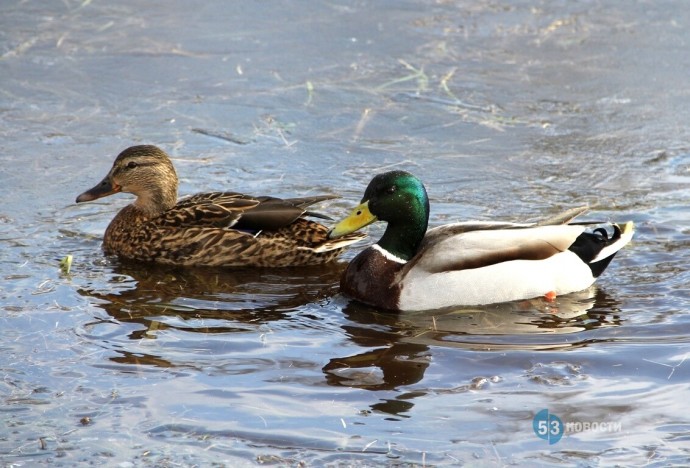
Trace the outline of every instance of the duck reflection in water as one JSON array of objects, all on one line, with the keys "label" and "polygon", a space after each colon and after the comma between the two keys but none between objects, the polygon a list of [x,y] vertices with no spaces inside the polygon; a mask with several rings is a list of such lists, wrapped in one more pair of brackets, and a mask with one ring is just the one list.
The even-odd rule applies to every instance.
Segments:
[{"label": "duck reflection in water", "polygon": [[[335,262],[307,267],[272,269],[230,269],[206,267],[180,268],[150,264],[120,262],[107,266],[112,271],[106,292],[99,287],[80,289],[78,293],[91,299],[112,318],[113,323],[137,324],[141,326],[130,327],[127,337],[130,342],[155,338],[158,332],[172,329],[194,334],[217,335],[253,332],[270,323],[289,319],[289,314],[309,303],[317,302],[336,294],[338,281],[345,264]],[[126,351],[132,347],[121,341],[123,329],[119,329],[106,336],[99,335],[101,341],[105,339],[119,342],[113,349],[119,355],[110,359],[118,363],[164,367],[175,367],[181,364],[168,362],[161,357]],[[102,328],[103,319],[85,326],[87,334],[95,328]],[[231,346],[230,340],[224,340]]]},{"label": "duck reflection in water", "polygon": [[[352,355],[333,358],[322,368],[328,385],[349,387],[375,391],[395,391],[395,395],[392,399],[383,398],[371,406],[372,410],[402,416],[413,407],[415,398],[430,393],[461,392],[480,389],[490,376],[477,375],[465,385],[451,389],[434,389],[423,384],[424,374],[430,365],[435,349],[452,347],[476,351],[498,351],[502,353],[512,350],[544,351],[565,350],[585,346],[595,340],[590,333],[583,333],[575,339],[564,340],[563,336],[619,325],[621,320],[617,314],[618,302],[600,289],[592,287],[584,291],[562,296],[553,302],[540,299],[504,303],[480,307],[431,311],[390,313],[378,311],[371,307],[352,301],[343,309],[348,322],[341,327],[353,343],[368,350]],[[399,393],[405,386],[407,391]]]}]

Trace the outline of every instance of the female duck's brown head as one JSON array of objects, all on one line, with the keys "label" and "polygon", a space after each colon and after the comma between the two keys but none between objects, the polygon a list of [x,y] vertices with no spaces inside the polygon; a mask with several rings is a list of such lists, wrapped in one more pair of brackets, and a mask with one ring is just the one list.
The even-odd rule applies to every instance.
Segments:
[{"label": "female duck's brown head", "polygon": [[98,184],[77,197],[76,203],[91,201],[119,192],[133,193],[137,198],[133,205],[140,211],[149,216],[155,216],[173,207],[177,200],[178,178],[172,163],[166,153],[155,146],[149,145],[140,145],[128,148],[119,154],[107,176]]}]

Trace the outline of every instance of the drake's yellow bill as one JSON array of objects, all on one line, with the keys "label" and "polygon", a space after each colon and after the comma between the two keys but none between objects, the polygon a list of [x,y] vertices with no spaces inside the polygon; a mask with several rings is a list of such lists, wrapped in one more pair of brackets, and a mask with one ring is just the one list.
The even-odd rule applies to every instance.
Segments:
[{"label": "drake's yellow bill", "polygon": [[329,233],[329,238],[336,238],[356,231],[372,223],[378,219],[370,212],[367,201],[355,207],[349,215],[333,227]]}]

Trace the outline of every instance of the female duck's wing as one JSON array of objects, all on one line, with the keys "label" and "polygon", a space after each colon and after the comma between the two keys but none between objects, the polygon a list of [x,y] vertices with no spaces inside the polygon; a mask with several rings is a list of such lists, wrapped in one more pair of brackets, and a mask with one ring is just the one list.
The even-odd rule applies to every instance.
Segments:
[{"label": "female duck's wing", "polygon": [[253,197],[239,193],[231,192],[213,192],[194,195],[181,199],[176,206],[161,215],[155,222],[160,226],[191,227],[209,227],[232,228],[240,230],[257,232],[263,230],[274,230],[290,225],[300,217],[308,215],[327,218],[323,215],[308,212],[306,208],[315,203],[337,197],[329,195],[289,199],[282,199],[271,197]]},{"label": "female duck's wing", "polygon": [[173,208],[163,213],[152,221],[157,225],[163,227],[233,227],[240,219],[244,213],[260,204],[259,200],[239,193],[229,192],[213,192],[193,195],[179,200]]},{"label": "female duck's wing", "polygon": [[312,213],[307,212],[308,205],[335,197],[323,196],[282,200],[271,197],[251,197],[237,193],[227,192],[200,194],[181,199],[176,206],[151,221],[146,228],[156,236],[156,262],[183,265],[275,267],[314,264],[319,264],[336,257],[340,249],[363,238],[365,234],[355,233],[332,240],[328,239],[328,227],[304,218]]},{"label": "female duck's wing", "polygon": [[316,203],[327,200],[337,198],[337,196],[327,195],[319,196],[296,198],[282,199],[271,197],[257,197],[259,203],[255,206],[243,212],[240,218],[234,228],[239,229],[255,231],[266,230],[275,230],[289,225],[301,217],[306,216],[310,216],[325,219],[331,219],[324,215],[313,212],[307,211],[308,207]]}]

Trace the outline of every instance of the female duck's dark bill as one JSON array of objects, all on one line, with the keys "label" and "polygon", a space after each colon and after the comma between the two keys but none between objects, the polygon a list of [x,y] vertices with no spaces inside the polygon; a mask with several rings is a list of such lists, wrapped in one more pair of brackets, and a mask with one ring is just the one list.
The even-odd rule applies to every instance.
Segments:
[{"label": "female duck's dark bill", "polygon": [[378,219],[369,211],[368,200],[355,207],[349,215],[334,226],[329,233],[329,238],[333,239],[356,231],[376,221]]},{"label": "female duck's dark bill", "polygon": [[79,195],[76,200],[76,203],[86,202],[95,200],[121,191],[121,187],[117,185],[112,184],[111,180],[107,176],[98,184],[92,188]]}]

